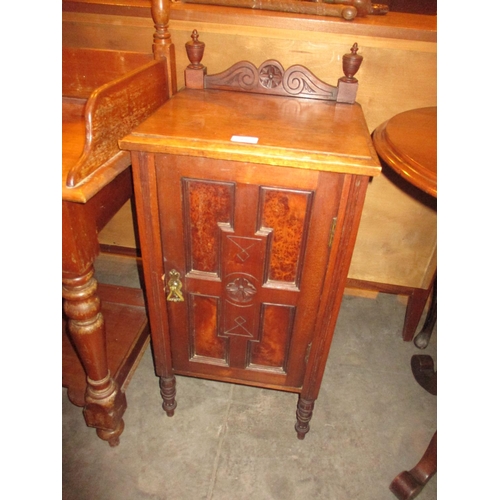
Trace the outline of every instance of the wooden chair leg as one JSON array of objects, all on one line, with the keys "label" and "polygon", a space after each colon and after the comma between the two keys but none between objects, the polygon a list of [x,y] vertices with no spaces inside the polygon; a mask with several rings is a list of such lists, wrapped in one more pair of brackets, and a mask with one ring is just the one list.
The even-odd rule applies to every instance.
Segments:
[{"label": "wooden chair leg", "polygon": [[423,456],[416,466],[409,471],[403,471],[391,482],[389,489],[399,500],[410,500],[415,498],[422,490],[427,483],[437,471],[437,430],[433,436]]}]

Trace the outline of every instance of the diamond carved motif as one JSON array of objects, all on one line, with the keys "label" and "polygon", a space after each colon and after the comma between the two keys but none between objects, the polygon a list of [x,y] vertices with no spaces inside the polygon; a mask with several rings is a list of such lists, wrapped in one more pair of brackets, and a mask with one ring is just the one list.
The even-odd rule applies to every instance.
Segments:
[{"label": "diamond carved motif", "polygon": [[247,329],[247,320],[241,316],[235,318],[233,327],[225,331],[224,335],[228,336],[232,336],[243,337],[253,339],[253,336],[251,331]]},{"label": "diamond carved motif", "polygon": [[[250,249],[256,244],[256,239],[250,239],[238,237],[234,237],[228,236],[228,240],[234,244],[235,244],[239,251],[236,255],[238,259],[242,262],[244,262],[250,257],[250,253],[247,251]],[[242,244],[245,243],[245,246]]]}]

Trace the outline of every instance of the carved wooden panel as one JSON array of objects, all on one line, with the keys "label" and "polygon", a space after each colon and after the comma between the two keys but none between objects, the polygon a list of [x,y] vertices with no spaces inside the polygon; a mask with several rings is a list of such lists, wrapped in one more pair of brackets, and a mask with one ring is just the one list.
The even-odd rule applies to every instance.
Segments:
[{"label": "carved wooden panel", "polygon": [[258,341],[259,321],[259,309],[260,289],[262,285],[262,266],[266,249],[266,238],[257,238],[249,236],[239,236],[225,232],[223,240],[223,249],[224,271],[222,293],[222,309],[223,321],[221,327],[220,335],[224,337],[238,336],[253,341]]},{"label": "carved wooden panel", "polygon": [[[312,221],[324,212],[314,203],[318,199],[316,179],[297,183],[289,181],[285,171],[281,168],[258,166],[251,177],[237,162],[226,162],[217,170],[210,168],[212,164],[203,159],[165,155],[157,158],[158,191],[165,276],[175,269],[180,275],[184,301],[167,302],[174,369],[182,373],[220,378],[233,377],[258,382],[266,379],[275,385],[299,387],[305,367],[306,353],[315,319],[314,309],[319,297],[321,275],[318,271],[314,252],[307,253],[309,238],[321,238],[325,249],[328,242],[328,221],[323,230],[310,236]],[[339,177],[328,190],[328,197],[337,201],[342,183]],[[299,312],[304,309],[308,311],[307,317]],[[292,187],[294,183],[305,187]]]},{"label": "carved wooden panel", "polygon": [[258,69],[252,62],[244,61],[238,62],[228,69],[218,74],[205,76],[205,88],[258,93],[263,94],[289,96],[326,100],[336,100],[338,91],[337,87],[327,84],[318,78],[306,68],[300,65],[293,65],[285,71],[282,65],[277,60],[267,60],[261,64]]}]

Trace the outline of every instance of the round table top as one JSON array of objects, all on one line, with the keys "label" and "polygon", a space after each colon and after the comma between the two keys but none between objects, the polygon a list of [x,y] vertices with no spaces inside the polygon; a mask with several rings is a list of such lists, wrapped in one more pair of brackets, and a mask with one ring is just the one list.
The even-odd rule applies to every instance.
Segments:
[{"label": "round table top", "polygon": [[412,184],[427,193],[437,198],[437,107],[428,107],[407,111],[396,115],[379,126],[373,133],[373,141],[378,154],[387,165]]}]

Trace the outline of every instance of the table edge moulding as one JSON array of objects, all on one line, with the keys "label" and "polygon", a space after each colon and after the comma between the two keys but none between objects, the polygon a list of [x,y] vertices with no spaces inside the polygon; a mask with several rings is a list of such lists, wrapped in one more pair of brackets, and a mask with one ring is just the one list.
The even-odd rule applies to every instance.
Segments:
[{"label": "table edge moulding", "polygon": [[[308,431],[315,401],[317,400],[344,289],[369,178],[380,174],[381,168],[360,105],[355,102],[358,82],[355,76],[362,60],[356,44],[343,56],[343,74],[336,87],[318,79],[303,65],[286,69],[277,60],[268,59],[259,66],[243,60],[227,70],[211,76],[201,62],[206,44],[200,41],[196,30],[185,44],[190,64],[185,70],[185,87],[118,143],[122,149],[131,151],[136,209],[156,373],[166,415],[173,416],[176,406],[176,375],[185,375],[297,393],[299,397],[296,410],[296,436],[302,440]],[[271,273],[277,272],[272,228],[262,214],[269,201],[277,198],[293,205],[293,223],[303,213],[299,237],[287,235],[295,243],[297,273],[291,283]],[[198,234],[208,232],[206,225],[195,226],[200,217],[204,222],[212,216],[205,216],[197,204],[207,193],[217,192],[204,207],[229,206],[227,219],[209,219],[215,239],[200,240]],[[192,251],[212,252],[219,263],[203,271],[204,261],[196,268]],[[268,204],[277,221],[285,205]],[[196,345],[196,335],[214,335],[207,344]],[[282,353],[278,364],[268,363],[269,351]],[[285,229],[290,229],[292,218],[284,218]]]},{"label": "table edge moulding", "polygon": [[72,403],[83,408],[83,414],[87,425],[96,429],[97,435],[111,446],[117,446],[124,427],[123,416],[127,406],[125,390],[150,340],[148,323],[142,290],[97,283],[93,264],[99,252],[98,234],[132,194],[131,154],[118,148],[118,140],[136,126],[163,103],[176,91],[175,60],[168,30],[169,3],[153,0],[151,9],[155,30],[152,54],[82,48],[63,47],[62,146],[62,285],[63,308],[62,329],[62,382]]},{"label": "table edge moulding", "polygon": [[[419,197],[423,196],[429,200],[428,204],[436,210],[437,186],[437,106],[418,108],[399,113],[378,126],[372,134],[374,144],[382,163],[390,169],[409,186],[413,188],[414,195]],[[403,336],[404,341],[413,341],[416,346],[423,349],[427,346],[436,320],[437,286],[437,271],[435,271],[429,286],[425,289],[417,289],[410,295],[406,312]],[[416,330],[430,296],[430,303],[428,313],[422,330],[415,336]]]},{"label": "table edge moulding", "polygon": [[418,138],[424,138],[423,134],[430,134],[424,139],[437,145],[437,106],[432,106],[405,111],[396,115],[376,128],[373,133],[373,138],[378,154],[382,157],[383,161],[404,179],[431,196],[437,199],[437,147],[431,149],[418,147]]}]

